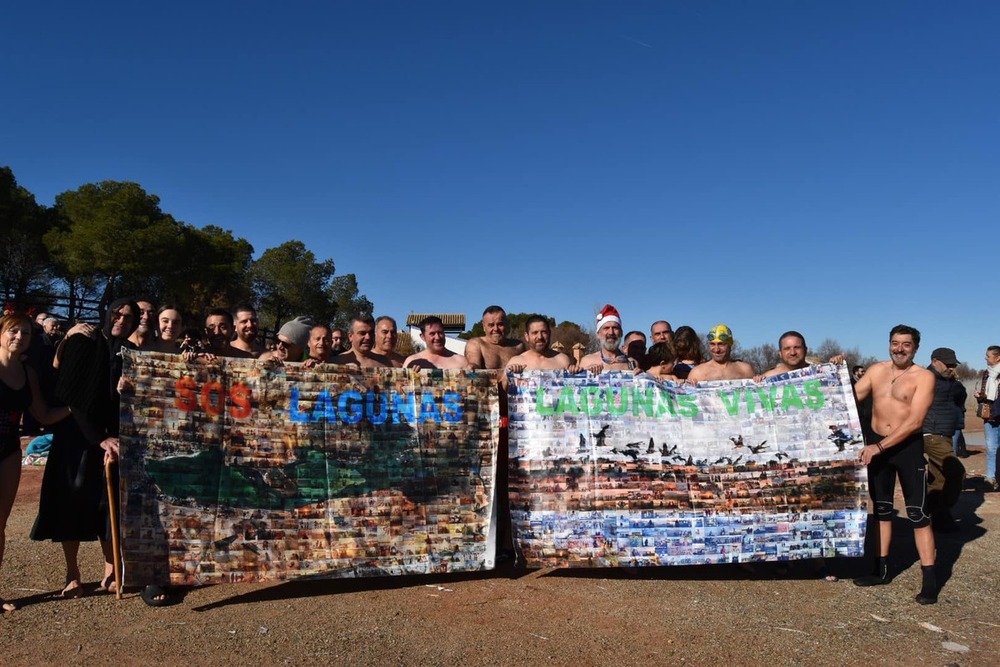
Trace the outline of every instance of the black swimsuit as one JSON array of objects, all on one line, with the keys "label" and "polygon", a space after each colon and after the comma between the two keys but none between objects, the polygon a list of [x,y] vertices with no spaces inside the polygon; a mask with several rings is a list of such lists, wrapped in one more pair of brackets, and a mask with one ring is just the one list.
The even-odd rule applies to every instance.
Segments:
[{"label": "black swimsuit", "polygon": [[21,454],[20,439],[20,424],[23,413],[31,404],[32,398],[26,375],[24,386],[16,390],[11,388],[0,380],[0,460],[4,460],[13,453]]}]

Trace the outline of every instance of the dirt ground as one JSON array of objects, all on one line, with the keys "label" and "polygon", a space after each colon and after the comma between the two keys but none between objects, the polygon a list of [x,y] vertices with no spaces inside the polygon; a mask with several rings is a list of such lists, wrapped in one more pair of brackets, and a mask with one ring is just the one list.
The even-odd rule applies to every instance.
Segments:
[{"label": "dirt ground", "polygon": [[[243,662],[258,665],[484,665],[533,664],[556,665],[754,664],[775,665],[1000,665],[1000,493],[982,493],[983,432],[968,434],[975,455],[963,460],[970,473],[955,515],[961,525],[959,532],[938,535],[939,576],[945,581],[938,605],[923,607],[913,601],[921,577],[910,530],[899,523],[893,551],[894,582],[885,587],[859,588],[846,580],[831,584],[818,578],[810,563],[796,563],[789,574],[764,566],[753,572],[731,566],[620,570],[528,571],[508,565],[493,572],[461,575],[213,586],[189,590],[178,605],[157,609],[147,607],[132,590],[121,600],[95,591],[102,568],[97,544],[84,545],[81,556],[88,593],[80,600],[55,598],[62,585],[63,563],[59,544],[31,542],[27,537],[35,514],[42,468],[25,468],[7,534],[7,552],[0,578],[0,593],[20,609],[0,616],[0,665],[222,665]],[[866,559],[845,559],[831,563],[832,570],[845,577],[868,570]]]}]

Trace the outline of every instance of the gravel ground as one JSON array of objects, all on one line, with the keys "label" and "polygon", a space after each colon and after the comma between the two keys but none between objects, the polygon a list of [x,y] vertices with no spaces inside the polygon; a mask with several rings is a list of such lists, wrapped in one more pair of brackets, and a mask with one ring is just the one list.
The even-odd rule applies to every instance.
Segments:
[{"label": "gravel ground", "polygon": [[[220,665],[243,661],[261,665],[369,664],[388,665],[500,665],[532,663],[550,665],[752,664],[779,665],[1000,665],[1000,495],[979,490],[984,461],[981,445],[965,462],[971,475],[955,513],[962,529],[938,538],[939,569],[947,578],[937,605],[922,607],[913,601],[921,577],[910,530],[901,525],[893,552],[896,577],[890,586],[861,589],[846,581],[829,583],[817,578],[810,564],[798,563],[783,575],[766,566],[752,572],[729,566],[580,571],[524,571],[512,566],[487,574],[213,586],[190,590],[178,606],[150,609],[130,590],[121,601],[94,591],[102,569],[97,544],[85,545],[81,555],[88,593],[79,601],[54,598],[62,584],[62,557],[58,544],[30,542],[27,537],[36,509],[41,469],[26,469],[7,532],[7,552],[0,582],[0,593],[21,607],[0,617],[0,665]],[[832,570],[847,577],[867,568],[860,558],[833,562]],[[970,443],[982,445],[982,432],[970,434]]]}]

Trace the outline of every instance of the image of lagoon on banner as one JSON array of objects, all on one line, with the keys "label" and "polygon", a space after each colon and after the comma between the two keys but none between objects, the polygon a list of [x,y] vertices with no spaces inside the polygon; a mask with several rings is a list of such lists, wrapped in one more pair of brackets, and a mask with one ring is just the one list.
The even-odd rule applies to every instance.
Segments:
[{"label": "image of lagoon on banner", "polygon": [[289,579],[296,577],[351,577],[469,571],[494,567],[494,468],[499,422],[499,404],[495,372],[385,370],[349,371],[343,366],[286,364],[227,359],[187,362],[177,355],[132,352],[126,356],[121,418],[123,551],[128,584],[167,582],[177,585]]}]

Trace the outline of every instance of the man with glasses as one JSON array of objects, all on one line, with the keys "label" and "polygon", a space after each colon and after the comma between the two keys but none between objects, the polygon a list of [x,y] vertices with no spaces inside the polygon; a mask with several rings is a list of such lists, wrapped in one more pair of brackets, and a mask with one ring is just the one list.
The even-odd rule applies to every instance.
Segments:
[{"label": "man with glasses", "polygon": [[275,361],[296,363],[302,361],[309,339],[310,333],[314,325],[312,319],[304,316],[300,316],[287,322],[280,328],[276,337],[274,349],[261,355],[260,360],[265,361]]},{"label": "man with glasses", "polygon": [[729,327],[723,324],[718,324],[710,330],[707,337],[711,359],[694,367],[689,374],[687,381],[692,384],[705,381],[743,379],[754,378],[753,368],[746,362],[731,359],[732,350],[734,343],[733,335]]},{"label": "man with glasses", "polygon": [[957,502],[962,489],[965,472],[964,467],[954,453],[952,439],[958,424],[958,412],[955,406],[963,406],[968,394],[962,383],[956,379],[955,370],[959,363],[953,350],[949,348],[937,348],[931,354],[931,362],[928,368],[934,376],[934,398],[923,424],[923,437],[924,451],[928,464],[928,511],[932,518],[932,527],[941,532],[952,532],[958,529],[949,509]]}]

